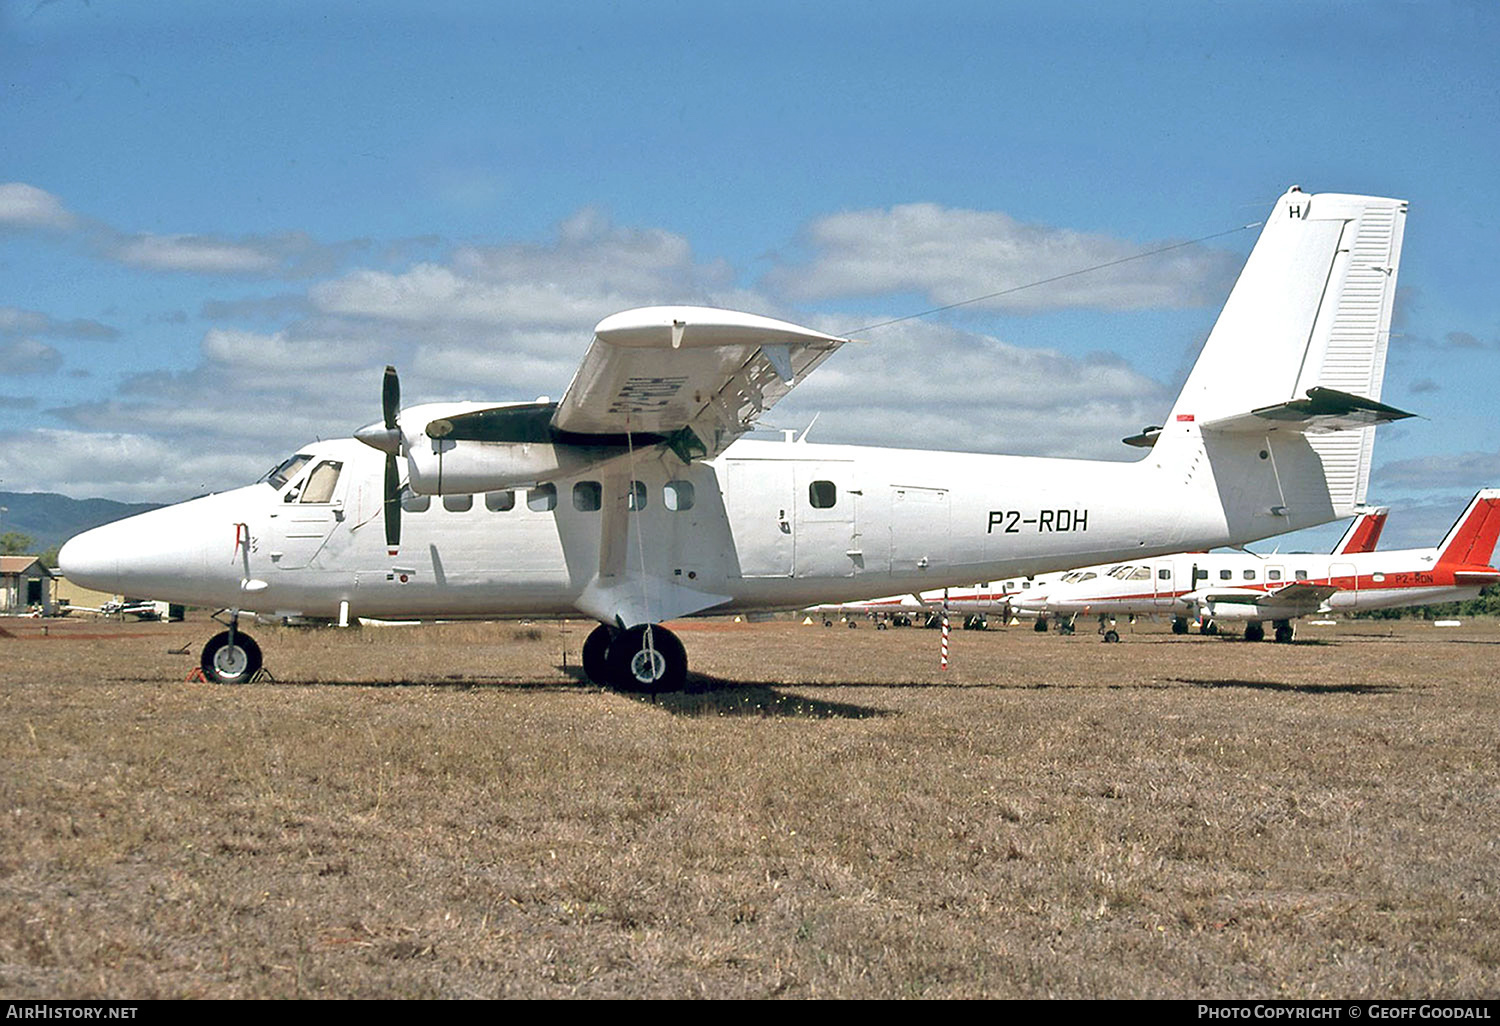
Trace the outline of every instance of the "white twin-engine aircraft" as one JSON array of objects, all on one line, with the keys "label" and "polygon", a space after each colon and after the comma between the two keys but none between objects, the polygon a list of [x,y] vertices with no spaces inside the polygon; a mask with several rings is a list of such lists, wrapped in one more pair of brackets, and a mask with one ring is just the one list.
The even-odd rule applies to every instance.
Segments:
[{"label": "white twin-engine aircraft", "polygon": [[1476,597],[1484,586],[1500,581],[1500,571],[1489,565],[1500,533],[1500,489],[1485,489],[1477,493],[1437,548],[1352,552],[1336,548],[1333,554],[1180,553],[1163,558],[1081,568],[1016,599],[1016,609],[1041,616],[1099,615],[1105,640],[1119,640],[1105,620],[1119,616],[1161,614],[1172,615],[1174,633],[1187,633],[1189,616],[1198,619],[1202,633],[1217,633],[1223,622],[1242,622],[1246,640],[1264,639],[1264,622],[1272,622],[1279,643],[1294,639],[1293,620],[1318,613],[1380,609],[1463,600]]},{"label": "white twin-engine aircraft", "polygon": [[1407,203],[1393,199],[1302,192],[1295,187],[1279,199],[1165,425],[1146,434],[1151,453],[1134,464],[740,439],[761,415],[848,339],[750,314],[694,307],[658,307],[620,312],[600,322],[573,382],[559,403],[438,403],[400,409],[395,371],[387,369],[382,420],[349,439],[308,445],[254,485],[146,513],[79,535],[63,548],[59,561],[69,579],[96,588],[225,609],[230,623],[202,652],[204,673],[220,682],[246,681],[261,667],[260,648],[237,626],[240,613],[336,619],[586,615],[600,622],[582,648],[588,677],[623,688],[669,689],[681,686],[688,666],[683,646],[660,622],[698,613],[784,609],[1244,542],[1350,516],[1365,496],[1374,425],[1408,415],[1379,402]]}]

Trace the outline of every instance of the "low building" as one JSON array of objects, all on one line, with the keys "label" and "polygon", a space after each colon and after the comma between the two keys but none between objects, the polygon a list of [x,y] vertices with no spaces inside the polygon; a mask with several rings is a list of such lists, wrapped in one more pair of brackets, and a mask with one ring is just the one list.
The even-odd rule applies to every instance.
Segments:
[{"label": "low building", "polygon": [[18,615],[35,611],[45,615],[54,615],[57,609],[53,585],[55,574],[34,556],[5,555],[0,557],[0,615]]}]

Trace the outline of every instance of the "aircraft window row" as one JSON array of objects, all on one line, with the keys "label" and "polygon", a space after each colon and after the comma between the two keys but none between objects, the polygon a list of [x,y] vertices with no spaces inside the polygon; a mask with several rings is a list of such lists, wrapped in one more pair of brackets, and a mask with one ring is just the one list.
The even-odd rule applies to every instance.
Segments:
[{"label": "aircraft window row", "polygon": [[[673,479],[663,487],[663,504],[669,511],[680,512],[692,509],[695,504],[695,490],[690,481]],[[581,481],[574,484],[572,492],[573,508],[579,512],[596,512],[602,508],[602,483],[595,481]],[[545,483],[526,491],[526,507],[535,512],[549,512],[557,508],[557,491],[555,484]],[[514,490],[484,492],[484,507],[491,512],[508,512],[516,507],[516,495]],[[401,503],[404,512],[421,513],[431,508],[431,496],[413,493],[408,487],[402,490]],[[627,509],[632,512],[649,507],[648,487],[642,481],[632,481],[627,500]],[[466,512],[473,508],[473,494],[446,494],[442,498],[443,509],[452,512]],[[332,468],[332,480],[327,483],[326,492],[330,495],[341,464],[327,463],[314,471],[314,477],[326,466]],[[303,489],[303,496],[308,495],[313,478],[309,477],[309,489]],[[329,501],[304,497],[301,501]],[[293,501],[293,495],[289,495],[286,501]]]}]

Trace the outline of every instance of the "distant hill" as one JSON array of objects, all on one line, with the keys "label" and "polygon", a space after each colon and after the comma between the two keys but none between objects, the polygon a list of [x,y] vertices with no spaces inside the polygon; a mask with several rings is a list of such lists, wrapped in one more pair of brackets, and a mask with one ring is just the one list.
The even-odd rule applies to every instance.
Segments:
[{"label": "distant hill", "polygon": [[55,493],[24,493],[0,491],[0,506],[8,507],[8,511],[0,514],[0,534],[15,532],[32,537],[34,552],[38,554],[60,544],[81,531],[159,507],[157,503],[123,503],[101,498],[79,500]]}]

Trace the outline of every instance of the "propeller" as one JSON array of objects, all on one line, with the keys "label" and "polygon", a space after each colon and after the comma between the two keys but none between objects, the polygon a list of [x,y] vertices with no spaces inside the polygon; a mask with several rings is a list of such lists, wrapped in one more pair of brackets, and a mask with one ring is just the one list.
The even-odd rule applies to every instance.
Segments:
[{"label": "propeller", "polygon": [[388,365],[385,369],[382,388],[382,403],[384,426],[387,431],[395,434],[397,441],[394,451],[388,449],[386,455],[384,481],[384,517],[386,541],[389,550],[394,553],[400,544],[401,510],[399,471],[396,454],[399,450],[400,434],[397,417],[399,412],[400,388],[396,368]]},{"label": "propeller", "polygon": [[401,511],[398,457],[401,452],[402,436],[398,421],[400,402],[400,387],[396,369],[392,366],[386,366],[382,386],[382,423],[368,425],[355,433],[355,438],[386,453],[384,481],[384,516],[386,543],[392,555],[399,547]]}]

